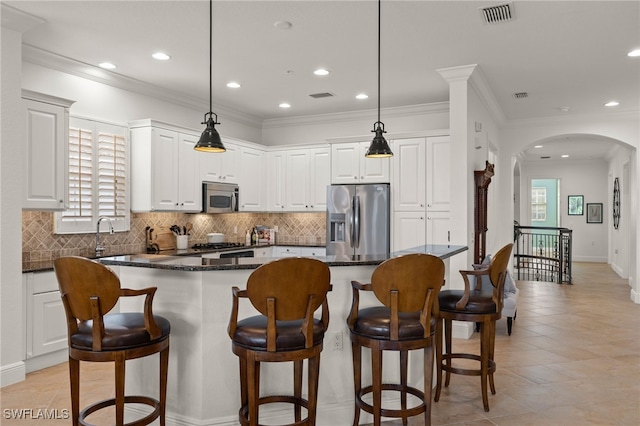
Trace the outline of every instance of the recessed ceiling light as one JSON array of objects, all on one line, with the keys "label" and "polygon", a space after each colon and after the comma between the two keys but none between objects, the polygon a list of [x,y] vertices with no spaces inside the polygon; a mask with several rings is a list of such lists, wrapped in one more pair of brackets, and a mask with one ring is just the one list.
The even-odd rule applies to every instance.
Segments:
[{"label": "recessed ceiling light", "polygon": [[558,110],[562,112],[567,112],[571,109],[570,108],[566,106],[561,106],[563,107],[558,107]]},{"label": "recessed ceiling light", "polygon": [[367,99],[368,99],[369,96],[368,95],[364,93],[359,93],[361,94],[356,95],[356,99],[362,100]]},{"label": "recessed ceiling light", "polygon": [[563,158],[569,158],[569,155],[568,154],[564,154],[560,156]]},{"label": "recessed ceiling light", "polygon": [[228,83],[227,84],[226,86],[230,88],[239,88],[242,86],[238,83],[233,81]]},{"label": "recessed ceiling light", "polygon": [[539,148],[543,148],[543,145],[535,145],[534,148],[539,149]]},{"label": "recessed ceiling light", "polygon": [[631,57],[640,57],[640,49],[636,49],[628,53],[628,56]]},{"label": "recessed ceiling light", "polygon": [[275,27],[282,30],[288,30],[292,27],[292,23],[288,21],[281,20],[279,21],[274,22],[274,27]]},{"label": "recessed ceiling light", "polygon": [[607,107],[611,107],[618,106],[619,104],[619,102],[615,101],[611,101],[604,104]]},{"label": "recessed ceiling light", "polygon": [[329,74],[330,72],[329,70],[320,68],[321,69],[316,69],[313,73],[318,76],[325,76]]},{"label": "recessed ceiling light", "polygon": [[281,108],[289,108],[292,106],[288,103],[284,102],[282,103],[280,103],[279,106]]},{"label": "recessed ceiling light", "polygon": [[100,63],[99,66],[104,69],[115,69],[116,67],[117,66],[109,62],[102,62],[104,63]]},{"label": "recessed ceiling light", "polygon": [[157,53],[153,53],[152,56],[154,59],[161,60],[169,60],[171,57],[165,53],[161,52],[155,52]]}]

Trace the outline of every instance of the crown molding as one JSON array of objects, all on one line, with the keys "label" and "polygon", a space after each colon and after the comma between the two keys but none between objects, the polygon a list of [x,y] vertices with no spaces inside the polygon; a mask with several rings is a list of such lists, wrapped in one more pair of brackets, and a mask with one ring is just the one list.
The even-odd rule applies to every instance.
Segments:
[{"label": "crown molding", "polygon": [[[206,100],[192,97],[135,79],[130,78],[113,72],[106,72],[95,66],[71,59],[27,44],[23,44],[23,61],[55,70],[117,88],[146,96],[195,110],[208,110],[209,106]],[[214,104],[214,108],[221,117],[258,129],[262,129],[262,120],[257,117],[218,105]]]},{"label": "crown molding", "polygon": [[543,125],[550,125],[570,123],[581,122],[593,122],[606,120],[617,121],[632,121],[639,122],[640,110],[615,113],[592,114],[574,115],[552,116],[537,117],[533,118],[508,120],[504,123],[503,128],[526,127],[535,127]]},{"label": "crown molding", "polygon": [[[347,122],[356,120],[375,119],[377,113],[377,109],[371,109],[369,110],[364,110],[303,116],[273,119],[264,120],[263,125],[264,129],[319,124],[326,124],[340,122]],[[449,101],[406,106],[383,108],[381,110],[382,114],[385,118],[392,117],[403,117],[419,115],[445,113],[449,113]]]},{"label": "crown molding", "polygon": [[24,33],[46,22],[45,20],[34,15],[29,14],[4,3],[0,3],[0,10],[1,24],[2,28],[5,28],[19,32]]}]

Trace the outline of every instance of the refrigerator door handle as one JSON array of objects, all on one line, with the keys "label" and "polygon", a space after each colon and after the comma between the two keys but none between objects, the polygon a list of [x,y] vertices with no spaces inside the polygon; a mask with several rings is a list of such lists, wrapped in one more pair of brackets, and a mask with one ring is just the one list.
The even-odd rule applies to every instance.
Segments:
[{"label": "refrigerator door handle", "polygon": [[360,198],[356,195],[354,198],[354,231],[355,237],[353,240],[355,248],[359,248],[360,238]]},{"label": "refrigerator door handle", "polygon": [[352,196],[351,204],[351,208],[349,214],[350,238],[349,243],[351,248],[355,247],[354,246],[355,238],[355,226],[354,222],[355,202],[355,196]]}]

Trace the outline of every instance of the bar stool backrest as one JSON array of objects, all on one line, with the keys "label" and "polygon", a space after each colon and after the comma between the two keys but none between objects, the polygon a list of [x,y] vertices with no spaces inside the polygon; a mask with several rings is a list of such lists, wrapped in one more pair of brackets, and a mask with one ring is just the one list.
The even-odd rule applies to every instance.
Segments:
[{"label": "bar stool backrest", "polygon": [[251,274],[247,282],[247,294],[253,306],[263,315],[268,316],[268,303],[274,303],[275,319],[279,321],[289,321],[305,318],[308,309],[312,313],[322,305],[330,288],[330,271],[326,264],[316,259],[295,257],[278,259],[260,266]]},{"label": "bar stool backrest", "polygon": [[436,295],[444,283],[444,277],[445,267],[443,261],[436,256],[425,254],[409,254],[387,260],[378,266],[372,275],[371,282],[374,293],[380,302],[387,307],[392,308],[392,293],[397,293],[397,308],[399,312],[414,312],[423,310],[428,290],[432,289]]}]

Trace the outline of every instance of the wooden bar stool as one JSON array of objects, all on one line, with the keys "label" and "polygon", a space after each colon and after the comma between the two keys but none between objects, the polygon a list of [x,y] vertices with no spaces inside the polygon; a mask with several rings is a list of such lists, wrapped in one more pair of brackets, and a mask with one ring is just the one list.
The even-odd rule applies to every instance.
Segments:
[{"label": "wooden bar stool", "polygon": [[[324,263],[312,258],[283,258],[260,266],[248,278],[246,291],[233,286],[233,303],[228,332],[232,340],[232,350],[239,358],[240,367],[241,401],[239,420],[241,425],[259,425],[259,405],[273,403],[291,403],[294,407],[295,425],[315,425],[320,358],[324,335],[330,320],[326,296],[331,287],[329,267]],[[260,396],[260,362],[289,362],[293,362],[294,396]],[[247,298],[260,314],[238,321],[239,298]],[[303,362],[308,358],[308,394],[306,400],[302,396]],[[321,306],[321,319],[314,318],[314,312]],[[303,420],[301,406],[306,408],[307,415]]]},{"label": "wooden bar stool", "polygon": [[[151,312],[155,287],[139,290],[121,289],[119,279],[110,268],[90,259],[72,256],[54,260],[54,267],[67,319],[69,355],[69,363],[73,425],[87,425],[85,418],[100,409],[115,405],[115,425],[124,425],[124,407],[126,403],[150,405],[154,410],[145,417],[127,424],[139,426],[147,425],[159,417],[161,426],[165,423],[170,324],[168,320]],[[79,401],[80,375],[80,361],[115,363],[115,398],[91,404],[80,412]],[[125,396],[125,361],[150,355],[160,353],[160,384],[159,399],[143,396]],[[122,296],[138,296],[145,295],[144,312],[108,313]]]},{"label": "wooden bar stool", "polygon": [[[492,395],[496,393],[493,375],[496,370],[496,365],[494,360],[495,328],[496,321],[501,318],[505,277],[512,248],[511,242],[499,250],[493,258],[487,268],[460,272],[464,278],[465,290],[445,290],[439,293],[440,315],[436,338],[437,382],[434,401],[438,401],[440,396],[442,384],[442,371],[446,371],[445,387],[449,386],[451,373],[481,377],[482,395],[484,410],[489,411],[487,384],[488,380]],[[452,353],[452,320],[472,322],[480,325],[480,355],[464,353]],[[480,368],[476,369],[457,367],[451,364],[453,359],[468,359],[480,362]],[[482,285],[482,276],[489,276],[492,286]],[[471,289],[468,276],[475,276],[475,288]],[[442,337],[443,327],[446,353],[442,348]]]},{"label": "wooden bar stool", "polygon": [[[372,275],[371,284],[362,284],[356,281],[352,281],[353,295],[352,305],[348,320],[352,347],[355,395],[355,407],[354,426],[359,423],[360,409],[374,415],[374,426],[379,426],[383,416],[401,418],[406,426],[408,418],[425,412],[425,425],[430,425],[431,415],[431,397],[433,366],[433,339],[438,311],[438,293],[444,282],[445,265],[440,258],[425,254],[411,254],[387,260],[378,266]],[[407,385],[408,351],[422,349],[424,353],[424,392]],[[400,351],[400,384],[382,384],[382,358],[385,351]],[[372,367],[372,385],[362,388],[361,379],[361,350],[363,346],[371,349]],[[401,402],[401,409],[382,408],[382,390],[400,392]],[[360,309],[360,292],[364,290],[373,292],[382,305]],[[407,409],[407,394],[413,395],[422,401],[419,405]],[[373,392],[372,405],[363,401],[363,396]]]}]

